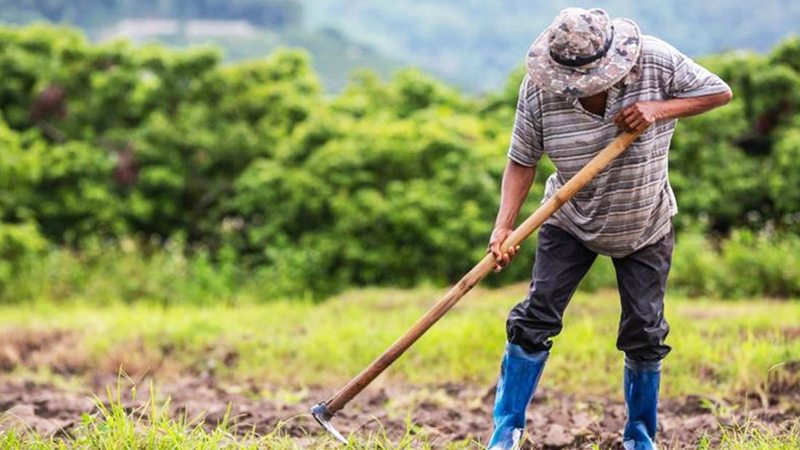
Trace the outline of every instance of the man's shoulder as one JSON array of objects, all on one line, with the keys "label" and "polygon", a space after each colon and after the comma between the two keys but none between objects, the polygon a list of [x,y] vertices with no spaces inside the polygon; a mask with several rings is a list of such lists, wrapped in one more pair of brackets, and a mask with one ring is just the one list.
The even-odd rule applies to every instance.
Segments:
[{"label": "man's shoulder", "polygon": [[540,89],[535,83],[534,84],[530,75],[526,73],[521,83],[520,92],[525,94],[526,97],[531,95],[537,92]]},{"label": "man's shoulder", "polygon": [[542,100],[542,95],[546,93],[546,92],[534,83],[531,78],[530,75],[526,74],[522,81],[519,94],[522,96],[529,107],[537,108]]},{"label": "man's shoulder", "polygon": [[654,36],[648,35],[642,35],[642,43],[641,56],[645,61],[650,61],[658,59],[661,60],[668,60],[672,61],[674,56],[679,53],[675,47],[663,40]]},{"label": "man's shoulder", "polygon": [[542,103],[550,102],[562,98],[554,94],[549,92],[541,88],[533,82],[530,76],[526,74],[521,84],[520,95],[524,95],[524,98],[529,108],[538,109]]}]

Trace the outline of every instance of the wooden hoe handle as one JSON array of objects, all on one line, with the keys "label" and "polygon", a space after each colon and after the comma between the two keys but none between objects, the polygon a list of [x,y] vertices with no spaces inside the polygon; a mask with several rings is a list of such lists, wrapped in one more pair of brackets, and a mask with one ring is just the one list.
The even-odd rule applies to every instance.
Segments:
[{"label": "wooden hoe handle", "polygon": [[[403,335],[388,348],[383,353],[323,404],[332,415],[339,411],[397,359],[495,267],[496,261],[493,254],[489,253],[456,284],[422,317]],[[619,155],[637,138],[640,133],[626,133],[620,135],[599,153],[508,236],[501,246],[502,251],[519,244],[528,237],[610,163],[615,158]]]}]

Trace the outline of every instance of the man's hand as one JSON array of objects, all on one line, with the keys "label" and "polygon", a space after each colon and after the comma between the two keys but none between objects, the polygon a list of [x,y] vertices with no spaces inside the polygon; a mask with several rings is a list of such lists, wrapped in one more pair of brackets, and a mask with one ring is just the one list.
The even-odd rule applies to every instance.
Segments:
[{"label": "man's hand", "polygon": [[674,98],[662,101],[648,101],[635,103],[622,110],[614,119],[615,124],[624,131],[633,132],[643,131],[658,120],[683,118],[700,114],[728,103],[732,97],[732,93],[728,90],[720,93],[696,97]]},{"label": "man's hand", "polygon": [[535,176],[536,167],[527,167],[519,164],[509,159],[503,176],[500,206],[494,228],[490,239],[488,251],[492,253],[497,263],[493,271],[498,272],[510,262],[519,250],[519,245],[509,249],[503,254],[500,249],[501,245],[512,232],[514,221],[526,197]]},{"label": "man's hand", "polygon": [[512,233],[512,229],[505,227],[496,227],[493,231],[490,239],[488,251],[492,253],[498,263],[493,270],[496,272],[500,272],[503,268],[509,264],[511,260],[515,257],[519,250],[519,245],[509,248],[506,253],[501,253],[501,246],[507,237]]},{"label": "man's hand", "polygon": [[645,101],[632,104],[621,111],[614,119],[615,124],[621,129],[628,132],[636,132],[643,131],[658,120],[662,118],[660,102],[654,101]]}]

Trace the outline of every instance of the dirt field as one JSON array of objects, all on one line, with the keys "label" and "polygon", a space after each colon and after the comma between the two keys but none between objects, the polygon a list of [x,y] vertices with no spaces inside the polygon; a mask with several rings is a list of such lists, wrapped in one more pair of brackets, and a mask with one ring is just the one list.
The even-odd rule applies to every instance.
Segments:
[{"label": "dirt field", "polygon": [[[369,291],[319,305],[279,303],[233,309],[163,308],[47,309],[33,314],[28,307],[6,308],[2,316],[13,325],[0,326],[0,431],[13,427],[32,430],[44,436],[85,436],[77,430],[85,414],[100,414],[93,395],[106,402],[106,386],[116,387],[121,367],[136,380],[137,402],[131,399],[132,382],[125,378],[119,382],[122,401],[135,423],[141,413],[136,407],[149,399],[150,378],[154,379],[157,404],[169,400],[170,414],[212,431],[224,419],[230,405],[232,428],[240,438],[252,431],[263,437],[277,430],[293,439],[288,446],[272,447],[272,435],[265,440],[266,449],[323,449],[333,443],[307,413],[310,406],[331,396],[347,378],[366,364],[352,355],[377,354],[406,327],[395,324],[419,317],[431,292]],[[762,429],[790,444],[781,448],[796,449],[798,418],[800,414],[800,366],[796,330],[800,328],[800,308],[790,303],[747,303],[678,301],[673,303],[676,352],[665,375],[659,434],[662,450],[710,448],[726,429]],[[335,425],[346,434],[353,431],[358,442],[373,442],[368,435],[385,431],[393,446],[400,443],[408,431],[425,437],[415,447],[426,448],[425,442],[441,448],[452,442],[486,442],[490,430],[497,360],[495,343],[503,340],[502,319],[509,305],[492,299],[467,305],[443,323],[387,376],[382,377],[335,418]],[[618,314],[616,300],[602,294],[578,297],[559,345],[559,354],[548,367],[529,415],[529,449],[620,449],[625,413],[616,348],[602,343],[615,333],[614,325]],[[693,392],[716,392],[718,399],[686,395]],[[773,448],[769,446],[726,446],[738,450]],[[512,297],[507,291],[488,292],[501,300]],[[483,339],[477,340],[463,330],[481,330]],[[297,329],[300,319],[317,327]],[[438,347],[441,342],[456,343],[443,349]],[[26,325],[31,315],[40,319]],[[747,397],[742,391],[762,393]],[[445,384],[436,380],[462,380]],[[363,340],[364,329],[372,333]]]},{"label": "dirt field", "polygon": [[[409,413],[416,433],[425,433],[434,446],[467,439],[485,442],[490,429],[493,388],[458,384],[432,386],[394,386],[368,390],[336,417],[335,424],[344,432],[356,431],[362,436],[379,431],[383,426],[391,437],[399,439],[407,429],[406,420]],[[244,434],[253,430],[260,434],[270,433],[283,421],[282,431],[302,442],[319,439],[321,430],[307,413],[308,406],[331,395],[331,389],[314,389],[296,393],[278,393],[270,400],[259,394],[254,386],[222,387],[213,380],[186,379],[161,386],[158,396],[162,399],[171,397],[170,410],[174,416],[185,415],[189,420],[204,417],[204,426],[212,428],[224,419],[229,404],[237,433]],[[559,449],[582,448],[597,444],[604,449],[621,449],[620,431],[625,419],[624,403],[608,398],[574,398],[544,389],[536,396],[529,419],[530,440],[528,447],[536,449]],[[748,420],[777,431],[797,416],[798,398],[773,398],[768,408],[752,408],[746,412],[719,401],[690,397],[662,402],[660,410],[660,441],[665,448],[696,448],[699,438],[704,435],[712,437],[719,435],[719,424],[728,425],[742,424]],[[70,392],[48,385],[25,382],[0,383],[0,409],[3,413],[2,427],[23,426],[46,435],[69,433],[85,413],[96,413],[97,409],[89,391]],[[130,399],[130,385],[123,384],[123,402],[132,409],[137,404]],[[138,399],[149,398],[149,393],[139,387]],[[103,392],[99,385],[93,391]]]}]

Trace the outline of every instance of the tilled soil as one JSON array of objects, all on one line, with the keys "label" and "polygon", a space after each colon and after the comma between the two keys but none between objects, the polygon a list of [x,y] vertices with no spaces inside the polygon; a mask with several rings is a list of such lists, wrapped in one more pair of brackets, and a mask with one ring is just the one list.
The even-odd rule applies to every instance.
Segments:
[{"label": "tilled soil", "polygon": [[[491,429],[491,412],[494,394],[493,389],[462,384],[445,384],[430,386],[402,386],[390,385],[368,389],[336,416],[335,425],[345,433],[355,431],[359,437],[385,430],[390,438],[400,438],[407,428],[406,418],[410,417],[416,433],[424,434],[436,446],[467,439],[485,443]],[[212,379],[186,379],[159,386],[159,397],[169,396],[171,414],[192,419],[203,417],[205,427],[212,428],[223,420],[230,405],[235,429],[243,434],[254,430],[261,435],[271,432],[277,427],[302,443],[319,438],[322,430],[307,413],[313,403],[326,399],[333,393],[333,389],[318,388],[297,392],[274,392],[270,395],[258,394],[255,387],[231,386],[224,388]],[[625,405],[614,399],[598,397],[575,398],[544,389],[539,391],[529,412],[529,440],[526,447],[536,449],[590,448],[591,444],[610,449],[621,449],[621,432],[625,419]],[[796,403],[782,399],[773,406],[747,410],[692,396],[676,400],[664,400],[660,406],[660,440],[664,448],[695,448],[699,438],[705,435],[712,438],[719,435],[719,425],[734,425],[747,420],[777,431],[797,417]],[[0,428],[19,426],[47,435],[70,434],[78,424],[82,414],[99,412],[89,392],[80,393],[68,392],[49,385],[29,382],[0,382]],[[122,401],[128,409],[137,407],[129,396]],[[139,392],[139,398],[146,397],[147,392]]]}]

